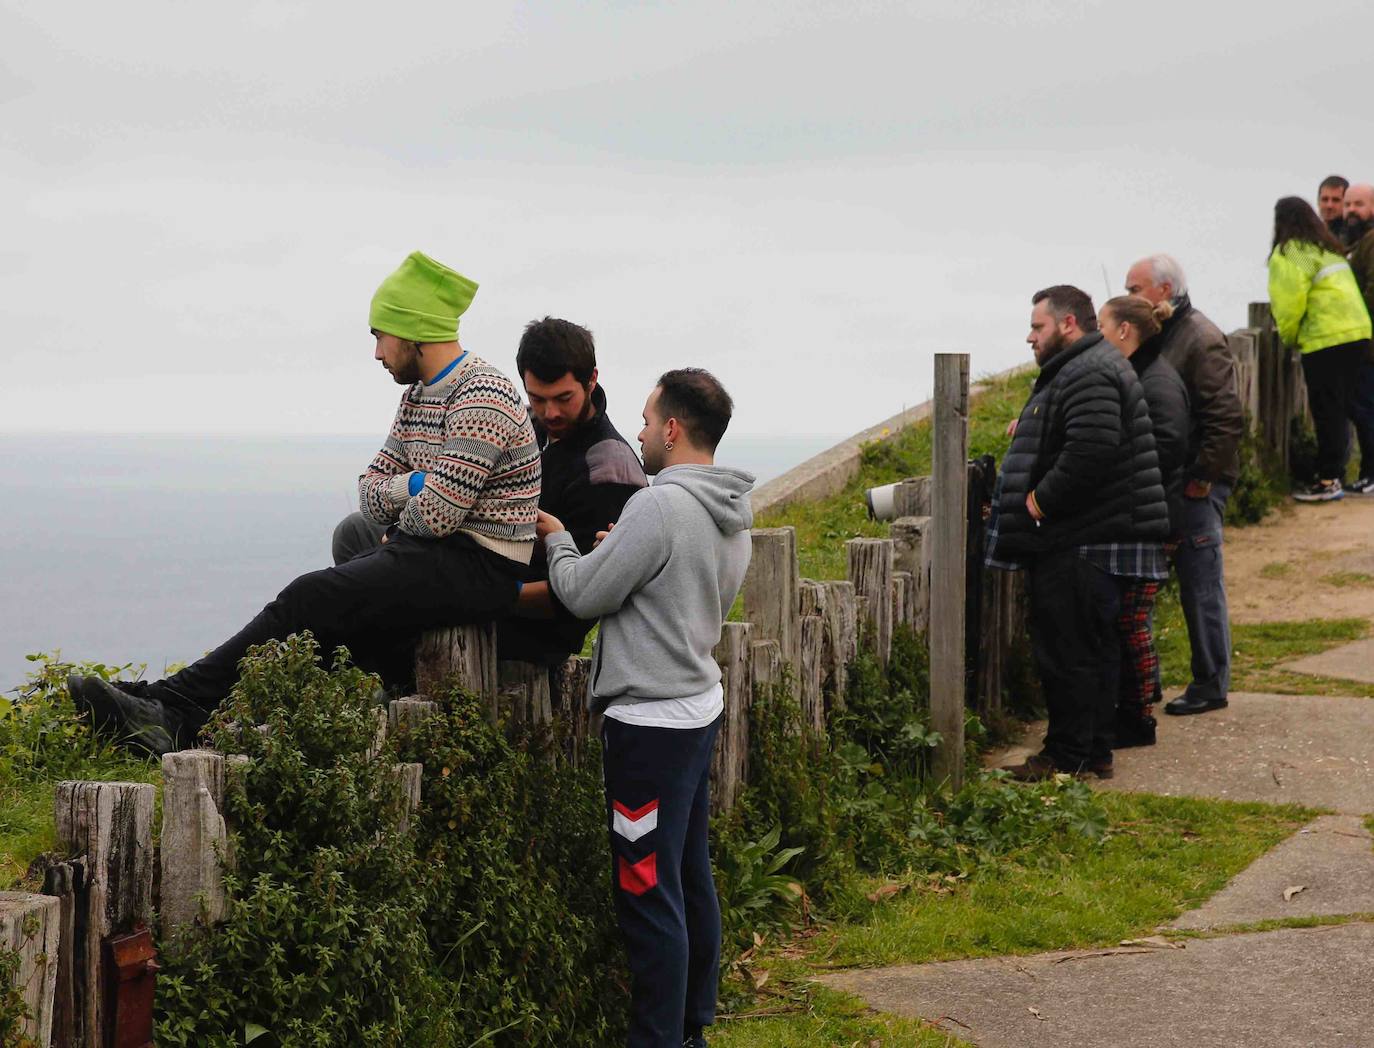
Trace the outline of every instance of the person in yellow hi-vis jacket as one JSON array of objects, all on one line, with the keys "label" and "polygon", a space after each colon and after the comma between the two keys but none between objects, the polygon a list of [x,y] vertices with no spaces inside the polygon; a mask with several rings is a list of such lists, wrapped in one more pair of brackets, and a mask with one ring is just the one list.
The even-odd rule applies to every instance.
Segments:
[{"label": "person in yellow hi-vis jacket", "polygon": [[1296,500],[1310,502],[1340,500],[1349,451],[1349,414],[1359,366],[1373,351],[1370,316],[1341,245],[1307,202],[1299,197],[1284,197],[1276,202],[1273,248],[1269,261],[1269,290],[1271,309],[1278,332],[1285,343],[1299,347],[1318,446],[1315,479],[1293,493]]}]

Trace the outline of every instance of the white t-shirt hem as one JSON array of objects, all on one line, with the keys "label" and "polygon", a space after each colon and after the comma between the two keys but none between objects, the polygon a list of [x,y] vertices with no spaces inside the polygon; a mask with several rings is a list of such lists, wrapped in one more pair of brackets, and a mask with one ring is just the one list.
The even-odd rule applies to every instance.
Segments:
[{"label": "white t-shirt hem", "polygon": [[614,703],[604,711],[606,717],[628,725],[677,729],[690,729],[704,727],[712,723],[723,711],[723,688],[718,683],[701,694],[684,698],[656,699]]}]

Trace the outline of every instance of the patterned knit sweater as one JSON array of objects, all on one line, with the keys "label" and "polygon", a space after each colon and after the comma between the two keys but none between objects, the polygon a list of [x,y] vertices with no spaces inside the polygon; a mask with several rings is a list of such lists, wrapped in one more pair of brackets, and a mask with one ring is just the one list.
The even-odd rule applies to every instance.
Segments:
[{"label": "patterned knit sweater", "polygon": [[[532,553],[541,476],[540,451],[526,411],[511,380],[480,358],[469,356],[430,387],[418,382],[404,392],[387,441],[358,482],[363,515],[384,526],[395,522],[405,534],[438,539],[462,531],[483,546],[513,560],[528,564]],[[411,474],[419,470],[426,475],[417,495],[410,496]]]}]

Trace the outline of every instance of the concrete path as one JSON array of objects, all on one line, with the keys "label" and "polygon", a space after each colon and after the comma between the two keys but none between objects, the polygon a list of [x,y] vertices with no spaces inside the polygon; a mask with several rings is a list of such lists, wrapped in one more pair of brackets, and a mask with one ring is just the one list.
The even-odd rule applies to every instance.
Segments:
[{"label": "concrete path", "polygon": [[1318,676],[1369,683],[1374,683],[1374,638],[1368,638],[1283,664],[1279,668],[1284,670]]},{"label": "concrete path", "polygon": [[1203,930],[1284,918],[1362,914],[1374,915],[1374,841],[1360,816],[1322,816],[1272,850],[1235,877],[1221,892],[1167,926],[1176,929]]},{"label": "concrete path", "polygon": [[[1187,718],[1160,715],[1156,746],[1120,750],[1115,755],[1115,778],[1099,783],[1103,788],[1170,795],[1198,795],[1225,799],[1300,804],[1354,814],[1374,813],[1374,699],[1232,693],[1228,708]],[[1045,725],[1032,725],[1021,745],[990,756],[991,765],[1013,763],[1039,748]]]},{"label": "concrete path", "polygon": [[1310,1048],[1369,1048],[1374,1034],[1374,922],[1309,929],[1291,929],[1186,941],[1183,949],[1155,948],[1067,952],[839,973],[821,980],[830,986],[861,995],[876,1009],[912,1017],[923,1017],[982,1048]]}]

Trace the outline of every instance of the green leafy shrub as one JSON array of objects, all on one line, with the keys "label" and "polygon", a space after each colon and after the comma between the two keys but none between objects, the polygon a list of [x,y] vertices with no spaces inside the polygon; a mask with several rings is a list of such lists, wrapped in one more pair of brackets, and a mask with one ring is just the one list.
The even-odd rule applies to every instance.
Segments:
[{"label": "green leafy shrub", "polygon": [[20,962],[20,955],[6,947],[0,945],[0,1044],[8,1048],[38,1048],[37,1044],[24,1033],[25,1023],[32,1017],[26,1005],[21,989],[16,983]]},{"label": "green leafy shrub", "polygon": [[159,981],[157,1044],[226,1047],[243,1043],[250,1026],[266,1028],[263,1043],[293,1046],[336,1044],[399,1045],[427,1043],[429,1015],[444,1019],[425,931],[425,909],[435,878],[416,853],[414,835],[405,825],[391,755],[369,753],[377,729],[373,701],[378,679],[348,665],[342,649],[329,670],[319,664],[315,640],[306,634],[252,648],[242,663],[240,681],[211,720],[210,737],[215,749],[246,754],[248,762],[229,766],[224,802],[237,864],[224,875],[228,900],[226,920],[209,932],[164,945],[164,972]]},{"label": "green leafy shrub", "polygon": [[1287,469],[1262,448],[1256,438],[1251,420],[1247,413],[1243,435],[1238,452],[1240,466],[1238,476],[1226,508],[1225,523],[1232,526],[1241,526],[1257,523],[1270,513],[1287,494]]},{"label": "green leafy shrub", "polygon": [[[264,1045],[598,1045],[614,1042],[623,1030],[626,990],[608,886],[609,861],[596,765],[574,770],[556,758],[553,738],[525,733],[512,741],[486,718],[484,705],[458,691],[444,699],[443,713],[398,733],[374,754],[377,679],[349,665],[342,649],[326,670],[309,634],[253,649],[243,664],[240,682],[212,720],[211,745],[250,758],[228,776],[225,803],[237,865],[225,874],[230,903],[222,925],[164,946],[165,970],[159,984],[158,1045]],[[421,807],[406,820],[393,767],[401,759],[424,764]]]}]

